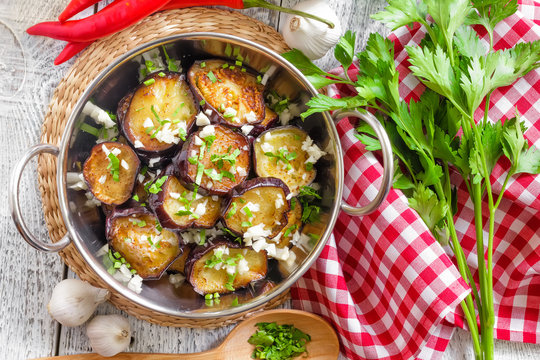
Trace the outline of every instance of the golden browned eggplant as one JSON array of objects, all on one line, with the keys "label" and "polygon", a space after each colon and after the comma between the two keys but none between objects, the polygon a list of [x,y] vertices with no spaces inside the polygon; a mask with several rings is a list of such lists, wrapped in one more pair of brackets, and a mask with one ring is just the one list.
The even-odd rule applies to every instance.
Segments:
[{"label": "golden browned eggplant", "polygon": [[311,157],[307,150],[306,146],[309,142],[307,133],[301,129],[293,126],[285,126],[268,130],[260,134],[253,144],[254,154],[254,168],[258,176],[271,176],[276,177],[286,182],[292,194],[297,195],[301,187],[311,184],[314,180],[316,176],[316,170],[313,162],[310,162]]},{"label": "golden browned eggplant", "polygon": [[268,177],[266,178],[255,178],[247,181],[239,185],[232,190],[229,197],[225,202],[222,217],[225,226],[233,232],[239,235],[244,235],[248,232],[252,233],[255,231],[258,233],[252,235],[270,238],[275,237],[287,224],[287,214],[290,209],[290,203],[287,199],[289,192],[287,185],[279,179]]},{"label": "golden browned eggplant", "polygon": [[212,246],[205,247],[199,246],[192,251],[185,265],[186,278],[191,284],[196,292],[200,294],[217,293],[228,293],[244,287],[253,281],[259,280],[265,277],[267,272],[267,257],[265,251],[256,252],[249,248],[242,248],[239,244],[231,242],[222,237],[215,240]]},{"label": "golden browned eggplant", "polygon": [[88,185],[89,189],[96,198],[104,204],[113,205],[120,205],[130,199],[131,195],[139,169],[140,162],[134,151],[127,145],[116,142],[105,142],[96,145],[92,148],[90,156],[85,162],[83,166],[83,175]]},{"label": "golden browned eggplant", "polygon": [[158,156],[165,156],[175,151],[188,135],[193,126],[198,109],[193,95],[183,75],[178,73],[166,72],[160,72],[149,75],[134,91],[129,93],[120,101],[117,111],[118,118],[122,131],[135,150],[147,159]]},{"label": "golden browned eggplant", "polygon": [[211,120],[235,127],[240,127],[247,124],[255,125],[262,122],[265,118],[264,87],[258,80],[257,75],[243,66],[229,63],[222,60],[212,59],[214,60],[196,61],[188,71],[188,80],[198,101],[204,110],[209,110]]},{"label": "golden browned eggplant", "polygon": [[136,208],[116,209],[108,216],[106,230],[109,246],[115,251],[119,252],[137,273],[141,277],[146,280],[151,279],[159,279],[163,273],[169,266],[181,253],[178,235],[171,231],[161,228],[157,218],[146,209],[142,207]]}]

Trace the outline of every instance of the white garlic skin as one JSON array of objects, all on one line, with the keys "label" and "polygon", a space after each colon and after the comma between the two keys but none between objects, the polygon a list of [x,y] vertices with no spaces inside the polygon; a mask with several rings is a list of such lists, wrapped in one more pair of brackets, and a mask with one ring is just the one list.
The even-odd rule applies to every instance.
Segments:
[{"label": "white garlic skin", "polygon": [[107,357],[113,356],[127,349],[131,340],[131,334],[130,325],[128,319],[118,315],[98,315],[91,320],[87,326],[87,335],[93,351],[102,356]]},{"label": "white garlic skin", "polygon": [[292,9],[302,11],[325,19],[331,22],[336,26],[332,29],[326,24],[316,20],[302,17],[297,15],[287,14],[280,31],[289,47],[301,50],[309,59],[314,60],[321,58],[337,43],[342,33],[341,25],[337,16],[324,0],[309,0],[297,4]]},{"label": "white garlic skin", "polygon": [[54,289],[47,307],[48,312],[56,321],[65,326],[79,326],[89,319],[94,312],[97,306],[107,300],[109,294],[109,290],[94,287],[86,282],[76,279],[65,279],[56,285]]}]

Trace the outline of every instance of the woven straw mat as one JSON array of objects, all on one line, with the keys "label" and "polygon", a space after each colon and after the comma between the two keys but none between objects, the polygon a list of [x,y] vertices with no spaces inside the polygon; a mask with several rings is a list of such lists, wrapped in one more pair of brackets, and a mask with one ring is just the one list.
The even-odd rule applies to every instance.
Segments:
[{"label": "woven straw mat", "polygon": [[[95,42],[79,57],[55,90],[43,124],[41,142],[51,144],[59,144],[66,123],[77,101],[92,80],[117,57],[138,46],[160,37],[193,32],[213,32],[235,35],[261,44],[279,53],[286,51],[287,47],[280,34],[270,27],[238,12],[209,8],[189,8],[191,9],[173,10],[157,13],[118,33]],[[253,312],[276,307],[285,301],[288,297],[287,291],[263,305],[250,311],[227,317],[216,319],[189,319],[170,316],[152,311],[133,302],[117,293],[104,282],[86,263],[72,243],[59,254],[69,268],[82,279],[97,287],[108,288],[111,292],[110,302],[118,308],[140,319],[165,326],[213,328],[238,322]],[[67,232],[60,211],[56,183],[56,157],[41,155],[38,162],[38,175],[39,185],[42,196],[44,214],[51,239],[55,243]]]}]

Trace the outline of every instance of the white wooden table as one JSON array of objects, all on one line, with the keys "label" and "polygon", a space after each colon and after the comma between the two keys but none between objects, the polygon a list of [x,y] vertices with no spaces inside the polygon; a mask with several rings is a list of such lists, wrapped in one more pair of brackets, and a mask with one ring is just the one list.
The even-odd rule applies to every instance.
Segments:
[{"label": "white wooden table", "polygon": [[[0,200],[0,242],[0,358],[12,360],[46,356],[83,353],[91,351],[83,327],[69,328],[63,327],[51,319],[45,308],[54,285],[64,278],[74,276],[63,264],[58,255],[41,253],[29,247],[18,234],[11,220],[7,204],[7,186],[9,174],[15,163],[30,146],[38,143],[43,117],[54,90],[72,62],[56,67],[52,62],[63,46],[63,42],[28,35],[23,31],[35,22],[55,19],[69,0],[0,0]],[[202,351],[216,346],[230,330],[230,327],[214,330],[169,328],[155,325],[130,317],[134,340],[129,350],[136,352],[167,352],[176,353]],[[360,46],[364,45],[370,32],[388,33],[385,28],[369,19],[369,15],[383,8],[385,3],[381,0],[328,0],[340,15],[344,29],[353,29],[359,32]],[[48,236],[43,220],[34,164],[27,173],[23,182],[21,196],[25,217],[36,233],[43,237]],[[540,359],[540,346],[496,341],[496,358],[505,360]],[[468,333],[458,330],[455,334],[450,346],[445,355],[445,359],[473,359],[472,349]],[[281,16],[275,12],[251,9],[246,13],[278,29]],[[119,313],[113,306],[106,304],[98,307],[98,313],[104,314]],[[318,65],[328,69],[338,65],[327,55]],[[298,0],[272,0],[284,6],[293,6]],[[20,46],[8,27],[12,30],[20,42]]]}]

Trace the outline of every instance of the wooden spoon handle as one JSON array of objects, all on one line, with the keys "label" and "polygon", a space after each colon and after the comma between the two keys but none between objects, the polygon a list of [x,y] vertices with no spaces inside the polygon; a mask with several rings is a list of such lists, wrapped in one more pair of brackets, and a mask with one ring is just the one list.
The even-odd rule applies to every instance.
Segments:
[{"label": "wooden spoon handle", "polygon": [[174,360],[203,360],[201,359],[210,360],[219,360],[220,358],[218,349],[213,349],[208,351],[188,354],[170,354],[158,353],[154,354],[144,353],[121,353],[111,357],[104,357],[94,353],[73,355],[66,355],[50,357],[44,357],[33,360]]}]

